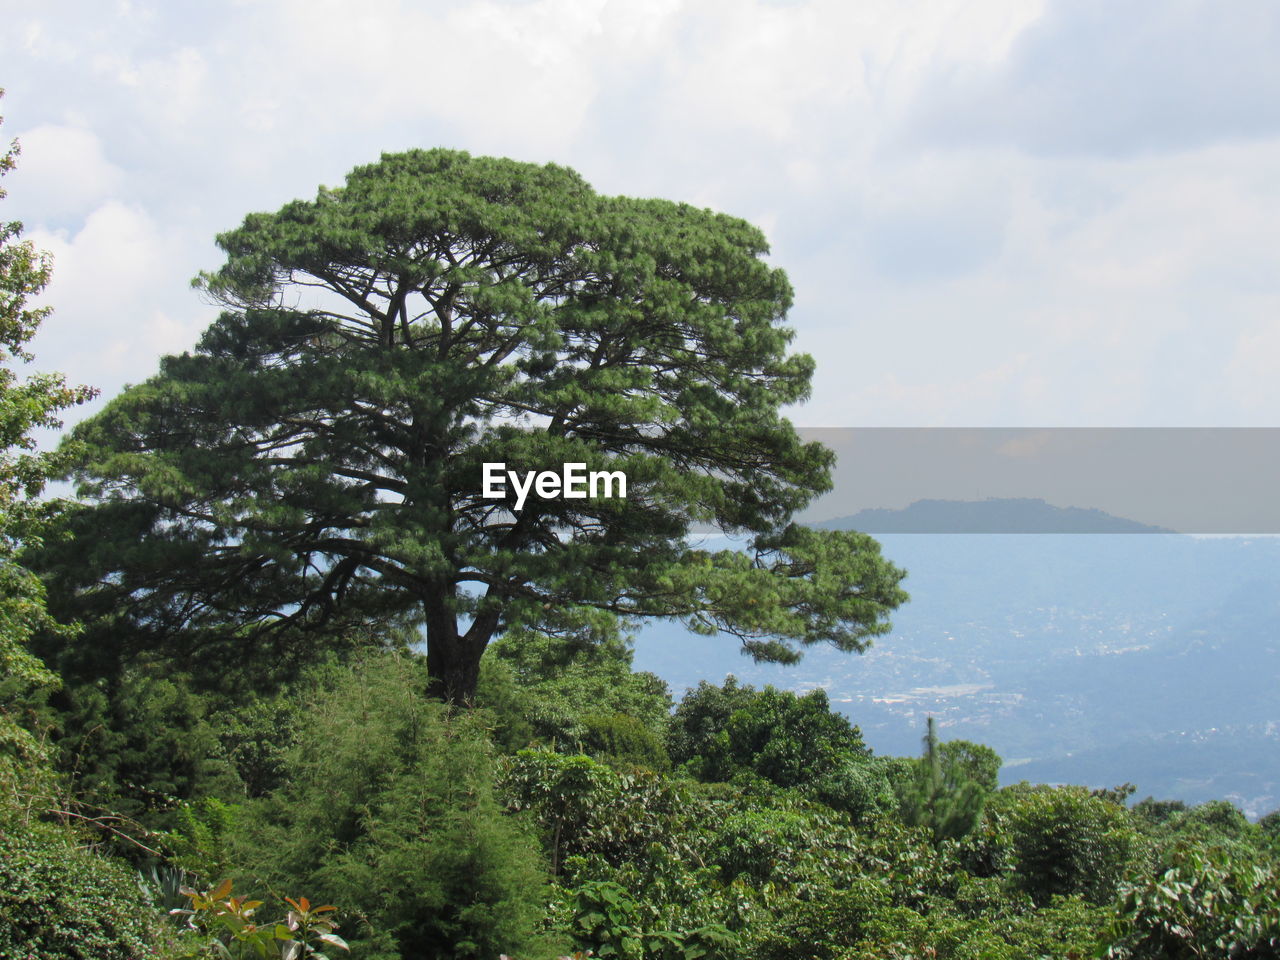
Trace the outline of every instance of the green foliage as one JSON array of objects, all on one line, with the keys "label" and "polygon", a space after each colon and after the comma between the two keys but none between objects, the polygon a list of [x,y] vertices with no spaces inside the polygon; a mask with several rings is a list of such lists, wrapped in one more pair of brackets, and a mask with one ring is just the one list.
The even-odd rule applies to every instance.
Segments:
[{"label": "green foliage", "polygon": [[599,855],[614,864],[646,855],[655,843],[677,854],[689,849],[688,824],[696,811],[688,794],[680,786],[644,769],[625,774],[589,757],[564,755],[545,750],[522,750],[512,760],[502,786],[511,810],[530,810],[542,826],[555,871],[566,858],[577,855]]},{"label": "green foliage", "polygon": [[807,794],[832,808],[849,814],[855,821],[864,822],[891,814],[898,804],[889,777],[890,767],[879,758],[867,758],[855,753],[845,753],[833,759],[827,770],[818,774],[812,784],[803,788]]},{"label": "green foliage", "polygon": [[996,787],[1000,760],[990,748],[962,741],[941,745],[937,739],[934,720],[929,717],[924,752],[911,779],[898,782],[898,793],[901,817],[905,823],[926,828],[937,843],[944,839],[959,839],[971,832],[979,821],[987,796]]},{"label": "green foliage", "polygon": [[[798,956],[820,960],[867,956],[868,950],[877,949],[882,957],[908,955],[903,940],[919,940],[923,932],[924,921],[921,915],[908,907],[896,905],[890,889],[874,877],[858,875],[846,884],[817,891],[811,899],[793,901],[767,926],[756,931],[748,955],[753,960],[789,960]],[[885,943],[885,935],[891,931],[896,944]]]},{"label": "green foliage", "polygon": [[[1008,946],[1002,954],[1010,960],[1033,957],[1047,960],[1083,958],[1096,956],[1098,943],[1105,934],[1111,915],[1110,906],[1091,905],[1081,897],[1055,897],[1038,909],[1021,912],[1005,922],[993,924],[992,941],[998,945],[1002,939]],[[989,954],[979,949],[974,955],[984,958],[1001,955],[993,951]]]},{"label": "green foliage", "polygon": [[570,931],[578,951],[589,951],[592,956],[622,960],[726,960],[736,955],[737,937],[721,924],[709,924],[690,930],[647,929],[645,924],[646,910],[622,885],[612,881],[586,881],[567,892],[562,909],[572,916]]},{"label": "green foliage", "polygon": [[[783,272],[767,264],[762,233],[741,220],[671,202],[600,196],[569,169],[435,150],[392,154],[350,173],[344,186],[247,219],[217,239],[227,263],[198,283],[228,308],[204,334],[194,354],[164,358],[159,375],[129,390],[74,433],[87,450],[78,476],[104,509],[100,534],[113,542],[93,587],[105,607],[142,607],[147,622],[176,623],[199,634],[231,624],[254,636],[281,626],[316,627],[339,615],[370,624],[408,617],[425,627],[433,693],[461,703],[474,698],[482,653],[490,639],[511,628],[563,634],[594,613],[680,618],[702,632],[727,631],[759,659],[793,661],[814,642],[858,652],[889,628],[885,616],[905,600],[902,575],[864,534],[800,528],[790,518],[830,485],[831,451],[801,440],[780,409],[807,397],[814,362],[788,351],[791,290]],[[481,496],[481,465],[489,461],[524,470],[571,462],[627,474],[627,498],[533,499],[519,511]],[[691,546],[687,534],[702,524],[749,539],[749,549],[710,551]],[[109,527],[123,512],[143,536],[119,539]]]},{"label": "green foliage", "polygon": [[327,677],[317,676],[298,683],[285,685],[274,695],[243,700],[213,713],[210,724],[218,735],[219,754],[233,768],[246,796],[250,798],[261,797],[280,786],[287,777],[287,763],[289,752],[296,744],[297,723],[306,691],[324,689]]},{"label": "green foliage", "polygon": [[1280,838],[1280,810],[1275,810],[1260,818],[1257,825],[1264,835],[1273,838]]},{"label": "green foliage", "polygon": [[669,736],[669,751],[673,760],[703,782],[730,781],[739,773],[747,770],[781,787],[800,787],[830,805],[858,816],[870,815],[888,805],[888,784],[879,768],[871,764],[859,730],[843,716],[831,710],[824,690],[818,689],[802,696],[768,687],[759,691],[729,676],[722,687],[703,682],[684,696],[672,719]]},{"label": "green foliage", "polygon": [[1095,788],[1090,791],[1091,795],[1108,801],[1119,806],[1125,806],[1130,798],[1136,791],[1136,785],[1127,782],[1113,787]]},{"label": "green foliage", "polygon": [[781,960],[801,956],[824,960],[868,960],[934,958],[945,960],[1008,960],[1081,958],[1092,955],[1108,920],[1106,909],[1090,906],[1078,898],[1056,898],[1038,910],[991,881],[976,881],[962,873],[954,875],[949,897],[936,889],[922,898],[906,897],[901,887],[865,871],[840,884],[815,890],[807,899],[786,902],[772,919],[755,929],[744,956],[757,960]]},{"label": "green foliage", "polygon": [[[170,663],[148,661],[120,666],[114,675],[93,680],[72,679],[55,692],[26,698],[34,717],[48,737],[54,767],[78,802],[138,821],[150,831],[186,831],[191,811],[208,812],[211,804],[233,804],[269,793],[286,779],[285,759],[297,736],[298,718],[304,704],[331,683],[338,670],[326,661],[264,693],[246,684],[232,684],[232,692],[208,688]],[[192,869],[212,881],[224,874],[226,865]],[[136,860],[137,850],[118,845],[118,853]]]},{"label": "green foliage", "polygon": [[419,658],[384,656],[358,663],[338,682],[315,693],[298,720],[297,742],[286,758],[287,781],[267,796],[247,805],[239,818],[238,863],[273,887],[305,890],[341,906],[357,921],[349,936],[355,956],[380,960],[398,957],[491,957],[506,949],[515,953],[538,946],[535,930],[548,898],[547,879],[536,844],[522,823],[504,812],[493,794],[497,765],[478,717],[453,714],[443,705],[423,698],[428,676]]},{"label": "green foliage", "polygon": [[1187,810],[1187,806],[1184,802],[1176,800],[1170,801],[1159,801],[1150,796],[1132,806],[1132,813],[1149,828],[1155,828],[1170,822],[1179,814]]},{"label": "green foliage", "polygon": [[855,827],[834,811],[795,811],[806,815],[807,828],[794,820],[785,827],[768,813],[760,821],[776,820],[774,836],[790,847],[771,868],[768,879],[761,886],[768,910],[747,926],[744,956],[770,960],[783,957],[916,956],[911,950],[935,949],[944,938],[941,927],[956,921],[949,902],[965,877],[944,849],[936,850],[922,830],[905,828],[890,820],[877,820]]},{"label": "green foliage", "polygon": [[774,806],[762,808],[744,804],[745,809],[728,812],[716,826],[711,838],[709,862],[720,868],[720,878],[727,883],[744,876],[755,886],[766,882],[793,882],[803,876],[804,863],[815,855],[822,856],[821,821],[816,822],[806,811]]},{"label": "green foliage", "polygon": [[0,956],[14,960],[132,960],[157,956],[158,924],[128,870],[78,845],[71,832],[59,825],[40,822],[7,810],[0,811]]},{"label": "green foliage", "polygon": [[[33,360],[25,348],[51,309],[28,307],[28,300],[43,291],[51,276],[50,259],[21,238],[22,223],[0,221],[0,422],[0,805],[0,955],[17,959],[96,956],[106,959],[143,956],[148,950],[149,929],[138,894],[119,867],[79,847],[69,830],[36,821],[33,808],[48,806],[37,794],[53,787],[45,744],[16,715],[15,707],[29,701],[33,690],[56,688],[59,679],[29,648],[38,631],[70,639],[76,631],[49,615],[44,585],[22,564],[22,551],[39,545],[54,509],[37,501],[49,477],[65,468],[70,451],[55,454],[37,451],[33,431],[61,426],[58,412],[93,397],[92,389],[69,386],[59,374],[38,374],[21,380],[8,365]],[[0,155],[0,177],[14,167],[19,148],[15,142]]]},{"label": "green foliage", "polygon": [[170,822],[150,815],[174,807],[179,801],[207,795],[231,798],[244,794],[233,764],[226,758],[209,697],[195,692],[187,678],[174,674],[166,676],[152,666],[126,670],[113,682],[67,684],[51,701],[52,710],[44,711],[57,751],[57,765],[69,775],[79,796],[88,802],[162,827]]},{"label": "green foliage", "polygon": [[654,674],[632,672],[632,648],[612,617],[597,616],[566,637],[545,636],[531,631],[513,631],[491,645],[483,662],[477,704],[490,709],[497,722],[495,737],[513,752],[534,743],[554,744],[562,749],[583,751],[664,770],[669,763],[659,738],[665,733],[671,702],[666,685]]},{"label": "green foliage", "polygon": [[949,775],[955,782],[974,782],[986,793],[994,792],[999,786],[999,772],[1003,761],[993,749],[985,745],[963,740],[953,740],[938,743],[937,747],[943,771],[951,771]]},{"label": "green foliage", "polygon": [[170,852],[169,861],[185,874],[210,880],[228,873],[233,866],[230,845],[241,808],[212,797],[201,797],[198,801],[181,804],[177,812],[177,827],[158,837]]},{"label": "green foliage", "polygon": [[671,766],[663,740],[641,721],[625,713],[608,714],[586,714],[582,719],[584,730],[582,745],[584,750],[619,767],[642,767],[663,772]]},{"label": "green foliage", "polygon": [[1190,836],[1207,842],[1254,839],[1258,833],[1258,828],[1251,824],[1240,810],[1226,800],[1215,800],[1197,805],[1181,813],[1170,821],[1169,826],[1176,834]]},{"label": "green foliage", "polygon": [[1126,810],[1079,787],[1008,788],[997,795],[1005,821],[1016,886],[1028,893],[1039,906],[1047,903],[1056,895],[1083,897],[1088,903],[1099,904],[1112,900],[1126,871],[1135,864],[1146,848]]},{"label": "green foliage", "polygon": [[1155,877],[1125,888],[1111,935],[1115,942],[1107,956],[1121,960],[1188,960],[1211,957],[1280,958],[1280,870],[1274,860],[1267,863],[1216,847],[1182,842],[1173,849]]},{"label": "green foliage", "polygon": [[608,767],[585,756],[566,756],[547,751],[524,750],[519,752],[503,783],[510,807],[515,810],[533,810],[545,830],[553,873],[558,871],[566,850],[571,854],[592,849],[601,832],[611,841],[617,833],[626,833],[630,830],[616,831],[613,824],[599,826],[603,816],[620,794],[617,781]]},{"label": "green foliage", "polygon": [[[58,412],[92,398],[94,390],[69,386],[59,374],[38,374],[22,380],[7,366],[14,361],[29,362],[32,358],[25,348],[51,309],[28,307],[28,299],[40,293],[50,280],[51,266],[48,256],[21,239],[22,223],[0,221],[0,478],[0,678],[8,688],[55,685],[57,678],[27,648],[28,641],[38,630],[69,632],[47,614],[44,586],[19,561],[19,551],[38,542],[51,510],[35,502],[49,477],[65,467],[69,453],[38,452],[32,434],[38,428],[59,428]],[[0,763],[29,762],[42,756],[37,740],[9,714],[9,703],[0,698]],[[13,168],[19,151],[16,141],[0,154],[0,177]],[[0,187],[0,200],[7,195]]]},{"label": "green foliage", "polygon": [[226,880],[204,892],[184,887],[181,892],[188,898],[188,906],[171,912],[186,918],[188,935],[180,944],[177,956],[184,958],[219,958],[223,960],[301,960],[329,960],[333,950],[349,951],[346,941],[337,934],[336,907],[329,905],[313,906],[306,897],[284,899],[281,908],[288,907],[283,916],[274,920],[265,920],[258,915],[264,901],[232,896],[232,880]]},{"label": "green foliage", "polygon": [[[559,890],[550,921],[554,928],[568,932],[580,949],[650,957],[720,956],[727,947],[724,931],[740,928],[745,916],[754,916],[760,899],[750,888],[724,883],[711,859],[715,828],[724,810],[713,801],[645,769],[625,773],[585,756],[569,756],[545,751],[521,751],[513,760],[504,785],[512,808],[531,811],[541,825],[543,837],[559,875]],[[614,904],[609,891],[626,890],[626,897]]]}]

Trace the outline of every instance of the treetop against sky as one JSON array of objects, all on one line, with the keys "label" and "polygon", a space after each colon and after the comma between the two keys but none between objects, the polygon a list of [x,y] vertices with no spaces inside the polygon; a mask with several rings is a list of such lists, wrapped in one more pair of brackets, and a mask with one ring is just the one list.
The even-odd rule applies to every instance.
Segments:
[{"label": "treetop against sky", "polygon": [[[198,282],[225,310],[190,353],[165,357],[157,375],[120,395],[73,433],[85,449],[78,474],[102,536],[125,538],[87,578],[125,607],[204,628],[312,629],[353,611],[371,623],[399,614],[423,625],[436,692],[456,701],[471,698],[485,645],[505,629],[590,629],[593,615],[680,618],[699,631],[731,633],[757,659],[793,661],[805,645],[822,642],[855,652],[888,629],[886,614],[905,599],[896,570],[866,535],[799,528],[791,516],[831,485],[832,452],[800,437],[779,409],[808,395],[813,359],[789,350],[791,288],[783,271],[765,262],[765,237],[744,220],[670,201],[601,196],[570,169],[435,150],[391,154],[351,172],[345,185],[246,219],[218,239],[227,261]],[[558,465],[616,481],[622,496],[493,497],[482,476],[498,463],[547,474]],[[695,526],[738,535],[749,550],[706,551],[688,543]]]}]

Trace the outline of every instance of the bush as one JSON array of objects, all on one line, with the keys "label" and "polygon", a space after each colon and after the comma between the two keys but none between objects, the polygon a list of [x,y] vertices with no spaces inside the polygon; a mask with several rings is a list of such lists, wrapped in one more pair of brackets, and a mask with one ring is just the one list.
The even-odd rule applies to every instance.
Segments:
[{"label": "bush", "polygon": [[670,762],[663,742],[640,719],[624,714],[616,713],[611,715],[589,714],[582,717],[584,732],[582,744],[585,751],[619,767],[641,767],[660,772],[670,769]]},{"label": "bush", "polygon": [[159,956],[156,946],[158,925],[130,871],[78,845],[69,830],[51,823],[23,822],[15,817],[0,817],[0,957],[15,960],[129,960]]},{"label": "bush", "polygon": [[1258,826],[1264,836],[1275,838],[1280,838],[1280,810],[1276,810],[1262,817],[1258,822]]},{"label": "bush", "polygon": [[720,877],[727,883],[744,874],[754,885],[766,882],[792,879],[787,875],[796,869],[802,861],[822,852],[819,846],[821,839],[815,828],[821,829],[822,823],[815,823],[800,811],[768,808],[745,810],[728,814],[719,826],[712,845],[709,862],[720,868]]},{"label": "bush", "polygon": [[649,859],[652,845],[659,844],[676,853],[692,858],[696,855],[688,844],[696,838],[691,821],[701,810],[680,786],[645,769],[623,774],[585,755],[570,756],[546,750],[522,750],[511,760],[502,787],[510,809],[529,811],[541,827],[554,869],[567,858],[579,855],[601,856],[615,866],[627,861]]},{"label": "bush", "polygon": [[1259,834],[1258,828],[1252,825],[1241,811],[1226,800],[1213,800],[1198,805],[1182,813],[1172,820],[1171,825],[1176,834],[1199,838],[1208,842],[1237,840],[1246,841],[1253,839]]},{"label": "bush", "polygon": [[1126,810],[1076,787],[1015,789],[995,795],[1006,802],[1012,800],[1007,826],[1014,863],[1015,881],[1039,906],[1048,903],[1054,895],[1083,897],[1088,903],[1099,904],[1114,899],[1120,880],[1142,850],[1142,841]]},{"label": "bush", "polygon": [[571,918],[569,932],[575,942],[575,957],[594,956],[609,960],[729,960],[737,956],[738,938],[721,924],[710,923],[690,930],[653,929],[646,922],[651,911],[625,887],[613,881],[587,881],[565,892],[562,908]]},{"label": "bush", "polygon": [[1280,905],[1275,894],[1280,887],[1280,871],[1275,864],[1252,861],[1218,847],[1206,847],[1184,841],[1170,851],[1158,874],[1125,890],[1112,932],[1115,939],[1108,956],[1120,960],[1193,960],[1205,957],[1234,957],[1270,960],[1280,957]]},{"label": "bush", "polygon": [[300,716],[297,743],[285,760],[290,781],[262,800],[245,805],[239,818],[238,861],[261,870],[268,886],[305,891],[319,902],[334,903],[357,921],[343,926],[355,957],[368,958],[430,957],[445,958],[496,957],[501,951],[526,952],[537,947],[535,932],[549,898],[548,877],[534,838],[524,822],[505,813],[493,794],[497,764],[478,717],[457,714],[423,696],[427,676],[419,658],[386,656],[355,667],[331,689],[321,693]]},{"label": "bush", "polygon": [[212,794],[233,796],[244,791],[232,765],[220,755],[219,733],[210,721],[210,698],[195,691],[185,676],[162,676],[154,666],[124,671],[110,682],[67,684],[51,698],[55,713],[51,718],[60,750],[60,767],[74,774],[76,791],[82,798],[120,814],[148,821],[148,826],[168,826],[164,817],[152,818],[154,810],[170,807],[176,799]]},{"label": "bush", "polygon": [[627,733],[628,740],[644,737],[642,765],[665,767],[665,750],[656,750],[652,741],[665,736],[671,700],[665,683],[653,673],[631,671],[632,649],[610,616],[599,622],[565,637],[547,636],[514,627],[487,649],[482,664],[476,703],[488,710],[494,725],[493,739],[509,754],[531,745],[550,745],[554,749],[608,753],[610,744],[599,742],[599,724],[603,718],[625,716],[648,733]]},{"label": "bush", "polygon": [[671,761],[685,766],[696,778],[708,782],[729,782],[739,771],[751,771],[782,787],[808,786],[829,776],[832,768],[870,756],[859,730],[840,714],[831,711],[825,691],[818,689],[802,696],[768,687],[758,691],[729,677],[721,688],[704,682],[685,696],[674,713],[669,734]]}]

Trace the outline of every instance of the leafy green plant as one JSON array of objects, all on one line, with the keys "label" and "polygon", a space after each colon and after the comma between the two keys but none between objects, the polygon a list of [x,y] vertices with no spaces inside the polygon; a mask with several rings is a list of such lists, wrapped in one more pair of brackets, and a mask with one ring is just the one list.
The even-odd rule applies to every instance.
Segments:
[{"label": "leafy green plant", "polygon": [[1166,868],[1145,881],[1125,886],[1110,934],[1114,940],[1105,955],[1116,960],[1199,960],[1212,957],[1253,958],[1257,960],[1280,957],[1280,871],[1275,864],[1243,859],[1219,846],[1207,847],[1183,841],[1170,852]]},{"label": "leafy green plant", "polygon": [[0,813],[0,956],[10,960],[130,960],[154,956],[160,926],[128,869],[81,846],[72,832],[62,825],[25,818],[17,821]]},{"label": "leafy green plant", "polygon": [[[652,673],[632,671],[633,650],[618,618],[600,611],[565,613],[563,632],[553,636],[513,625],[485,652],[477,698],[478,704],[488,709],[496,722],[495,739],[511,752],[533,745],[548,745],[661,770],[669,766],[664,745],[653,742],[665,736],[672,701],[665,683]],[[626,729],[609,729],[612,724]]]},{"label": "leafy green plant", "polygon": [[639,719],[622,713],[606,714],[588,713],[581,718],[584,730],[581,742],[585,750],[619,768],[638,767],[665,772],[671,765],[663,742]]},{"label": "leafy green plant", "polygon": [[750,685],[741,685],[730,675],[721,687],[704,682],[685,696],[672,717],[669,748],[673,762],[684,765],[699,780],[727,782],[742,770],[749,770],[782,787],[807,785],[827,771],[833,763],[851,755],[861,757],[869,755],[859,730],[843,716],[831,710],[825,692],[819,689],[802,696],[768,687],[758,691]]},{"label": "leafy green plant", "polygon": [[349,946],[336,932],[335,907],[331,905],[313,906],[306,897],[283,899],[288,908],[283,917],[276,920],[263,920],[257,914],[264,901],[232,896],[233,882],[228,878],[215,887],[203,892],[184,887],[182,892],[190,901],[190,907],[170,911],[175,915],[184,917],[191,936],[187,937],[180,956],[192,958],[215,957],[225,960],[243,960],[247,958],[289,960],[329,960],[324,950],[335,948],[347,951]]},{"label": "leafy green plant", "polygon": [[402,957],[491,958],[504,949],[520,954],[544,947],[537,929],[548,898],[549,877],[530,823],[504,809],[494,792],[499,766],[480,717],[422,697],[427,675],[419,657],[384,655],[354,665],[329,688],[319,691],[300,713],[296,742],[287,755],[288,780],[264,797],[248,803],[236,821],[235,860],[277,888],[299,885],[315,897],[340,904],[354,922],[348,938],[358,956],[386,960]]},{"label": "leafy green plant", "polygon": [[233,833],[240,807],[211,797],[204,797],[194,802],[182,802],[176,813],[177,827],[160,835],[160,839],[172,852],[170,860],[174,866],[194,876],[209,879],[226,874],[232,868],[232,854],[228,848],[229,840]]},{"label": "leafy green plant", "polygon": [[1146,847],[1127,810],[1091,794],[1081,787],[1022,787],[1006,789],[997,795],[1007,812],[1006,831],[1015,885],[1029,894],[1038,905],[1048,903],[1054,895],[1079,895],[1094,904],[1112,901],[1122,878],[1139,860]]},{"label": "leafy green plant", "polygon": [[626,860],[647,857],[651,845],[658,843],[693,861],[701,861],[693,832],[686,828],[697,807],[682,786],[645,769],[623,774],[588,756],[569,756],[546,750],[522,750],[510,761],[501,785],[511,811],[530,811],[542,825],[554,872],[567,857],[579,854],[599,855],[615,866]]},{"label": "leafy green plant", "polygon": [[567,892],[568,909],[572,916],[570,931],[580,949],[599,957],[620,960],[719,960],[733,955],[732,951],[738,944],[738,938],[721,924],[707,924],[691,930],[658,929],[645,926],[645,908],[620,884],[610,881],[587,881]]},{"label": "leafy green plant", "polygon": [[[33,358],[26,349],[52,308],[29,306],[28,300],[40,294],[51,278],[51,258],[22,237],[22,223],[0,220],[0,682],[8,681],[19,689],[57,686],[58,679],[28,647],[29,639],[39,630],[71,636],[76,628],[57,622],[47,611],[45,587],[22,562],[22,550],[39,544],[52,510],[38,499],[47,481],[67,464],[70,452],[53,453],[37,450],[36,430],[61,427],[58,412],[91,399],[97,392],[89,388],[69,386],[61,375],[46,373],[20,379],[9,366],[14,361],[29,363]],[[0,765],[21,767],[44,760],[43,744],[9,713],[7,690],[0,692]],[[0,178],[14,168],[19,150],[17,142],[0,150]],[[0,186],[0,200],[7,194]]]},{"label": "leafy green plant", "polygon": [[[927,828],[937,843],[945,839],[959,839],[970,833],[978,823],[987,797],[993,787],[999,761],[995,758],[993,771],[987,757],[972,750],[966,753],[944,752],[945,745],[938,742],[934,718],[928,717],[923,754],[918,763],[915,776],[899,787],[900,813],[905,824]],[[988,769],[974,775],[986,759]],[[979,748],[994,758],[995,753],[987,748]]]}]

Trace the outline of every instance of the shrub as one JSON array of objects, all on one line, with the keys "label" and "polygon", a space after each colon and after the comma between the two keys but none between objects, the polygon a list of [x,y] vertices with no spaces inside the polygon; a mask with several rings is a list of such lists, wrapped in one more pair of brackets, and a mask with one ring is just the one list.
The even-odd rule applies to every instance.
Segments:
[{"label": "shrub", "polygon": [[1114,940],[1108,957],[1126,960],[1192,960],[1205,957],[1280,958],[1280,906],[1275,895],[1280,886],[1280,872],[1274,863],[1263,863],[1243,858],[1220,847],[1207,847],[1184,841],[1169,852],[1163,870],[1143,883],[1130,885],[1124,892],[1112,932]]},{"label": "shrub", "polygon": [[0,817],[0,957],[15,960],[130,960],[157,956],[158,925],[130,871],[79,845],[69,830],[56,824],[20,820],[10,815]]},{"label": "shrub", "polygon": [[[602,718],[625,716],[648,732],[642,765],[665,765],[665,750],[656,751],[650,741],[665,736],[671,702],[666,684],[652,673],[631,671],[632,649],[611,616],[564,637],[540,635],[532,631],[512,627],[502,639],[491,644],[483,659],[476,703],[488,710],[495,725],[494,739],[510,754],[535,743],[561,749],[608,753],[609,743],[599,743],[599,725]],[[627,733],[628,741],[644,734]]]},{"label": "shrub", "polygon": [[1126,810],[1077,787],[1016,789],[996,796],[1013,801],[1007,822],[1015,873],[1015,883],[1041,905],[1048,903],[1054,895],[1083,897],[1088,902],[1098,904],[1112,899],[1127,868],[1133,864],[1143,846]]},{"label": "shrub", "polygon": [[618,766],[625,767],[642,767],[661,772],[670,769],[670,762],[663,742],[640,719],[624,714],[616,713],[611,715],[589,714],[582,717],[584,732],[582,744],[587,752]]},{"label": "shrub", "polygon": [[843,716],[830,710],[826,692],[818,689],[801,696],[769,687],[758,691],[729,677],[721,688],[704,682],[685,696],[674,713],[669,735],[672,762],[683,765],[698,779],[709,782],[727,782],[742,770],[749,770],[782,787],[806,786],[828,775],[833,765],[866,758],[869,754],[859,730]]},{"label": "shrub", "polygon": [[1195,806],[1174,818],[1171,825],[1177,834],[1190,836],[1210,841],[1251,840],[1259,833],[1258,828],[1251,825],[1243,813],[1230,802],[1223,800],[1213,800]]},{"label": "shrub", "polygon": [[246,805],[240,815],[238,861],[261,870],[268,886],[306,891],[320,902],[339,904],[356,922],[344,926],[355,956],[366,958],[420,957],[445,958],[493,957],[504,950],[525,954],[536,942],[535,930],[549,897],[548,878],[534,837],[522,821],[505,813],[493,794],[497,763],[479,720],[423,697],[427,677],[419,658],[384,656],[356,666],[330,690],[322,691],[301,715],[296,744],[285,759],[290,781],[263,799]]}]

